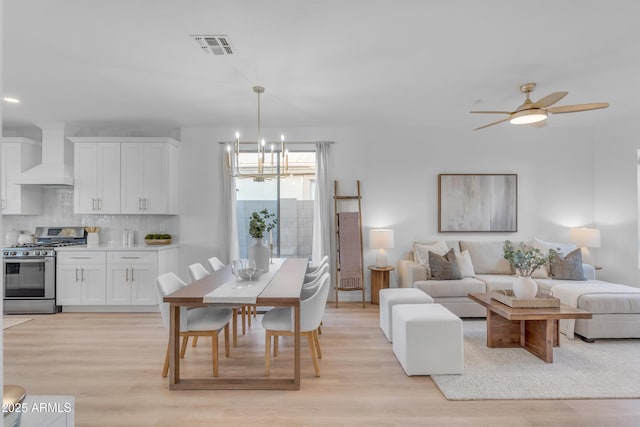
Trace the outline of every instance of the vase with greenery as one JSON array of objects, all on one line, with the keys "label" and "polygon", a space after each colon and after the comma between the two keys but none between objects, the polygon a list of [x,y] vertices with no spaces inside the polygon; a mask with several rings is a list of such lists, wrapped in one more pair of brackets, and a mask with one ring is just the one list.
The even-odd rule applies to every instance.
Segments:
[{"label": "vase with greenery", "polygon": [[248,248],[248,257],[250,261],[255,260],[256,268],[261,270],[263,272],[267,272],[269,269],[270,249],[264,242],[265,233],[269,233],[274,229],[278,222],[275,214],[269,212],[266,208],[262,210],[251,214],[249,226],[249,235],[255,239],[254,243]]},{"label": "vase with greenery", "polygon": [[552,261],[557,252],[551,248],[548,254],[543,253],[540,249],[527,246],[523,241],[515,249],[513,245],[509,240],[505,240],[503,247],[503,255],[517,273],[517,276],[513,284],[513,290],[516,297],[523,298],[534,298],[537,294],[537,284],[531,277],[535,270],[548,264]]}]

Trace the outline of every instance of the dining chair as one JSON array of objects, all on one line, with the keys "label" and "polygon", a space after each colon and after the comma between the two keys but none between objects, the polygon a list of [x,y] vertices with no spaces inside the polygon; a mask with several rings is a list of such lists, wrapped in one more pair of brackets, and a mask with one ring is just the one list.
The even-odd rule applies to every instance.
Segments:
[{"label": "dining chair", "polygon": [[328,264],[329,259],[330,258],[326,255],[322,257],[322,258],[318,264],[314,266],[310,266],[308,267],[306,272],[307,274],[316,272],[319,269],[325,264]]},{"label": "dining chair", "polygon": [[[216,307],[198,307],[188,310],[184,307],[180,307],[180,336],[183,337],[180,353],[180,358],[184,358],[188,337],[203,336],[210,336],[212,340],[212,358],[213,376],[218,377],[218,336],[220,331],[224,329],[225,343],[225,356],[230,358],[229,327],[229,322],[232,316],[232,310],[228,308]],[[182,288],[187,285],[175,273],[169,272],[161,275],[156,279],[159,305],[163,323],[166,329],[170,329],[170,304],[163,302],[164,297]],[[168,373],[171,347],[169,337],[162,374],[165,378]]]},{"label": "dining chair", "polygon": [[[200,263],[194,263],[188,266],[188,274],[191,282],[198,280],[210,274],[210,272]],[[237,345],[237,313],[238,309],[234,306],[232,309],[232,326],[233,346],[236,347]],[[197,346],[198,337],[194,336],[192,343],[192,348]]]},{"label": "dining chair", "polygon": [[[300,301],[300,336],[306,336],[311,354],[316,378],[320,376],[320,369],[318,359],[322,358],[317,330],[321,322],[329,292],[330,280],[330,275],[325,273],[312,296]],[[263,316],[262,325],[266,332],[265,349],[265,375],[269,377],[271,361],[271,339],[273,336],[273,353],[276,358],[278,351],[278,336],[294,336],[293,313],[293,307],[277,307],[272,309]]]},{"label": "dining chair", "polygon": [[316,272],[310,274],[306,274],[303,283],[303,288],[309,286],[309,284],[315,281],[320,277],[326,272],[328,272],[329,266],[328,264],[325,264],[319,268]]},{"label": "dining chair", "polygon": [[193,282],[210,274],[210,272],[200,263],[194,263],[188,266],[188,273],[190,281]]},{"label": "dining chair", "polygon": [[213,271],[217,271],[224,267],[226,265],[216,257],[214,256],[207,259],[210,266]]}]

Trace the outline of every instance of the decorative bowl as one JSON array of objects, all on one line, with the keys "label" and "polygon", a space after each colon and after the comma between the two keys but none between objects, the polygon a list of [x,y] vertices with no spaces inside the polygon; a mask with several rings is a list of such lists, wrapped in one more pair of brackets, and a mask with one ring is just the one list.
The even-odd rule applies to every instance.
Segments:
[{"label": "decorative bowl", "polygon": [[148,245],[166,245],[171,244],[172,240],[173,239],[145,239],[145,243]]},{"label": "decorative bowl", "polygon": [[[239,277],[243,279],[244,280],[250,280],[249,276],[246,269],[243,269],[239,271]],[[264,273],[264,271],[263,270],[258,268],[252,276],[251,279],[254,280],[261,276],[260,275]]]}]

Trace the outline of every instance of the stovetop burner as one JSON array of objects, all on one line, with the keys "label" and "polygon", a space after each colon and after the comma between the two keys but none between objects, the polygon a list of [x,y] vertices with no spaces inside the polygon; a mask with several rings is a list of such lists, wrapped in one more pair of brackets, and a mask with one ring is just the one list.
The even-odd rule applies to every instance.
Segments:
[{"label": "stovetop burner", "polygon": [[36,243],[28,243],[18,244],[8,247],[2,249],[2,256],[55,256],[55,248],[71,246],[86,245],[86,233],[84,227],[36,227],[35,235],[36,239]]}]

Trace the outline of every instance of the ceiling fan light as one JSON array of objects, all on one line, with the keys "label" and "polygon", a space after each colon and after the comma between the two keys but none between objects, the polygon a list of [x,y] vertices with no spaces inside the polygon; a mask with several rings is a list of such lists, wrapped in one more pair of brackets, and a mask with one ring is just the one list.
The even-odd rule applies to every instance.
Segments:
[{"label": "ceiling fan light", "polygon": [[518,125],[521,124],[530,124],[542,121],[547,118],[547,114],[546,110],[542,109],[535,108],[533,109],[529,109],[516,112],[512,114],[510,119],[510,123]]}]

